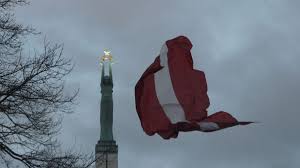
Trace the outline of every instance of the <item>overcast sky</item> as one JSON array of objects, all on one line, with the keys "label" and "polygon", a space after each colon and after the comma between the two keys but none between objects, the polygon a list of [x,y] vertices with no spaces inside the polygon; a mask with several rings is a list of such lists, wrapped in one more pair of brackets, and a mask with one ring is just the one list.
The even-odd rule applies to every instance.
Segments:
[{"label": "overcast sky", "polygon": [[[80,92],[74,114],[65,116],[64,122],[60,139],[66,148],[76,145],[77,149],[86,152],[93,152],[100,135],[99,112],[100,98],[100,74],[99,57],[103,55],[103,50],[109,47],[116,62],[113,66],[114,90],[114,136],[119,146],[119,167],[146,168],[181,168],[185,167],[194,168],[283,168],[298,168],[300,164],[300,114],[299,110],[300,98],[300,81],[299,77],[300,49],[300,24],[299,20],[300,12],[300,1],[294,0],[189,0],[184,1],[176,0],[125,0],[32,0],[30,5],[17,8],[17,21],[33,26],[43,35],[35,41],[28,41],[28,47],[36,48],[45,36],[52,42],[63,43],[65,47],[64,52],[65,57],[73,57],[77,66],[66,82],[69,90],[80,88]],[[262,123],[245,126],[238,126],[211,133],[192,132],[186,133],[180,133],[177,139],[165,140],[158,136],[148,136],[143,132],[135,109],[134,94],[134,86],[141,75],[157,56],[162,45],[165,41],[180,35],[186,35],[193,44],[192,53],[194,61],[194,68],[205,71],[208,85],[208,92],[211,103],[209,114],[221,110],[227,111],[237,118],[242,121],[258,121]]]}]

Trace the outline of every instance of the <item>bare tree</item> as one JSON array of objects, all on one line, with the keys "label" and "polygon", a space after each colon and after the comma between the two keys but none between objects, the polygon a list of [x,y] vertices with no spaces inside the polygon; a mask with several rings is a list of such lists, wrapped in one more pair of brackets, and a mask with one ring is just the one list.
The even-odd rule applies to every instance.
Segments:
[{"label": "bare tree", "polygon": [[69,151],[66,152],[62,151],[59,143],[55,137],[59,133],[62,121],[63,114],[72,112],[71,107],[79,90],[75,90],[70,96],[65,93],[64,77],[72,71],[73,65],[70,59],[64,58],[62,54],[63,49],[62,45],[55,44],[53,45],[45,40],[43,51],[30,56],[24,56],[21,49],[24,45],[24,40],[28,35],[37,34],[31,27],[25,27],[21,24],[16,23],[13,11],[14,6],[29,4],[27,0],[0,0],[0,167],[6,166],[7,168],[19,166],[31,168],[79,168],[88,167],[92,159],[93,155],[86,155]]}]

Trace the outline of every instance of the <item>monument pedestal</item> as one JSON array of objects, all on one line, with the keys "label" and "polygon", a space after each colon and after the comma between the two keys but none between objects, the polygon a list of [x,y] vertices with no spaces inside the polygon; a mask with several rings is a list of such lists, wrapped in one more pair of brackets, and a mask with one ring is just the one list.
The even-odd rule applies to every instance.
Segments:
[{"label": "monument pedestal", "polygon": [[96,159],[96,168],[118,168],[118,147],[115,141],[104,141],[100,140],[97,144],[95,149]]}]

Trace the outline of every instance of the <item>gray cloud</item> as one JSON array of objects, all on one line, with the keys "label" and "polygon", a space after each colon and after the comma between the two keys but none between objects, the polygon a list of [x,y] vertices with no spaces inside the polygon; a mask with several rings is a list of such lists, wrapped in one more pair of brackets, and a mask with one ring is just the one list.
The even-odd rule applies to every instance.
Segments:
[{"label": "gray cloud", "polygon": [[[299,69],[297,64],[300,60],[300,48],[296,45],[300,43],[299,23],[297,19],[300,5],[298,1],[280,1],[262,0],[244,1],[232,0],[228,1],[208,0],[186,2],[182,1],[139,1],[135,0],[125,1],[103,1],[95,0],[85,1],[73,0],[32,1],[31,5],[17,9],[17,16],[20,21],[32,25],[45,34],[52,41],[63,42],[65,46],[65,55],[74,57],[76,68],[68,80],[70,88],[80,86],[79,105],[75,108],[76,113],[65,117],[63,130],[60,138],[66,147],[75,143],[86,151],[94,151],[94,146],[100,135],[99,122],[99,112],[100,92],[99,81],[100,77],[98,60],[103,48],[110,48],[116,61],[113,67],[114,83],[114,135],[119,145],[119,167],[172,167],[176,168],[185,167],[196,168],[200,167],[215,168],[234,167],[254,168],[299,167],[300,145],[300,137],[298,133],[300,113],[298,108],[300,91]],[[180,34],[188,36],[194,45],[192,51],[194,62],[194,67],[205,71],[207,79],[211,104],[210,113],[220,110],[228,111],[241,120],[260,121],[260,123],[242,127],[236,127],[213,133],[206,134],[197,132],[181,133],[177,139],[166,141],[157,136],[149,137],[144,134],[135,111],[134,94],[134,85],[144,71],[157,55],[163,42]],[[33,47],[38,42],[31,42]]]}]

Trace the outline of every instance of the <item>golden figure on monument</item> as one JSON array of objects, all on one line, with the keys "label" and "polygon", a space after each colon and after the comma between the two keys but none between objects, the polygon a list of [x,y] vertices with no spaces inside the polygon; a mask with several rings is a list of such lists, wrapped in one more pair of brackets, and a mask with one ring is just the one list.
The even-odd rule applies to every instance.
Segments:
[{"label": "golden figure on monument", "polygon": [[109,61],[112,62],[112,58],[111,51],[110,51],[106,49],[104,50],[104,54],[101,58],[101,62],[100,60],[101,64],[102,65],[105,61]]}]

